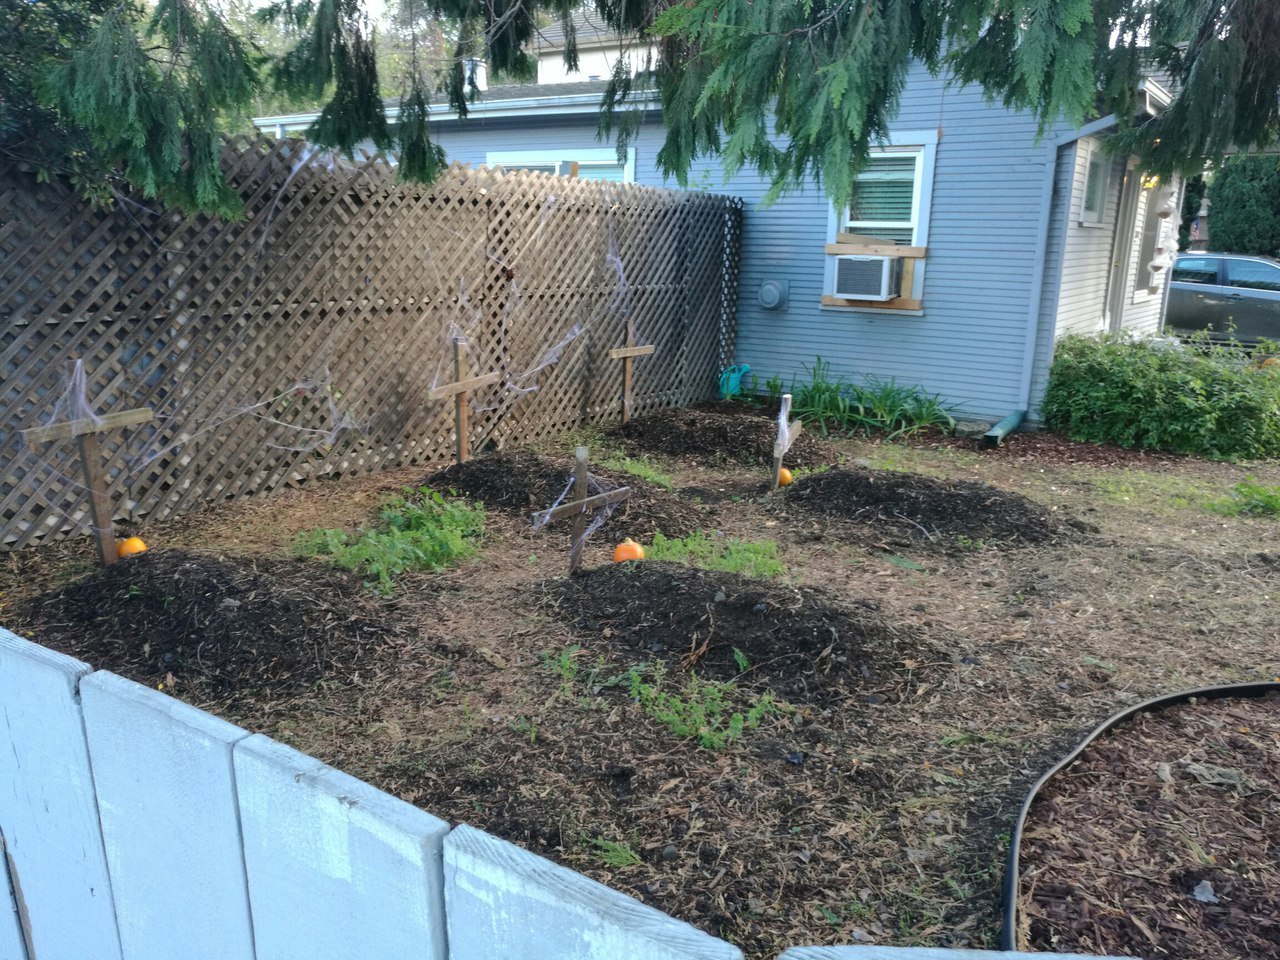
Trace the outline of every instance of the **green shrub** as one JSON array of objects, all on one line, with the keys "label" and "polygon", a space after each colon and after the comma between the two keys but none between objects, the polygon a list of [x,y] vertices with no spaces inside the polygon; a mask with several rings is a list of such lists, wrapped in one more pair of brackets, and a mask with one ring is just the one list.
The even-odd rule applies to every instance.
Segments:
[{"label": "green shrub", "polygon": [[428,488],[420,488],[392,500],[382,509],[380,526],[352,535],[341,529],[320,529],[301,535],[295,543],[295,552],[302,556],[328,556],[335,565],[371,576],[377,590],[384,594],[392,593],[394,576],[415,569],[435,570],[451,565],[475,552],[475,542],[483,532],[485,516],[483,508],[447,498]]},{"label": "green shrub", "polygon": [[1280,380],[1273,368],[1248,365],[1238,351],[1203,344],[1185,348],[1163,341],[1110,336],[1096,337],[1067,336],[1058,343],[1043,407],[1045,424],[1075,440],[1170,451],[1223,459],[1274,457],[1280,455]]},{"label": "green shrub", "polygon": [[1234,486],[1228,498],[1206,504],[1209,509],[1225,515],[1236,516],[1242,515],[1275,517],[1280,516],[1280,486],[1265,486],[1254,482],[1253,478],[1249,477]]},{"label": "green shrub", "polygon": [[833,378],[831,364],[818,356],[812,368],[805,366],[810,381],[800,384],[792,383],[793,413],[806,424],[818,426],[824,436],[832,429],[847,432],[884,433],[891,439],[911,434],[930,426],[949,428],[954,426],[954,420],[938,396],[926,394],[918,387],[904,385],[892,380],[868,378],[864,385],[854,384],[840,377]]}]

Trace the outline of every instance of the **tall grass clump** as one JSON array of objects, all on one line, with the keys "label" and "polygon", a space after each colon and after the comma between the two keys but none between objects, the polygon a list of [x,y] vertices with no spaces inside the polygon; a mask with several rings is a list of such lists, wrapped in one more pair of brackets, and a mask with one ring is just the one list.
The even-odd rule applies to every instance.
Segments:
[{"label": "tall grass clump", "polygon": [[1256,459],[1280,456],[1280,377],[1275,367],[1250,363],[1240,351],[1194,341],[1188,346],[1162,341],[1110,335],[1091,337],[1071,335],[1058,342],[1042,412],[1047,426],[1075,440],[1184,453],[1219,459]]},{"label": "tall grass clump", "polygon": [[927,427],[951,428],[955,425],[948,408],[937,395],[927,394],[918,387],[900,384],[893,380],[867,379],[865,384],[856,384],[833,374],[831,364],[818,356],[812,367],[805,367],[809,380],[802,383],[792,382],[793,413],[808,425],[816,425],[825,437],[831,431],[845,432],[884,433],[889,440],[912,434]]}]

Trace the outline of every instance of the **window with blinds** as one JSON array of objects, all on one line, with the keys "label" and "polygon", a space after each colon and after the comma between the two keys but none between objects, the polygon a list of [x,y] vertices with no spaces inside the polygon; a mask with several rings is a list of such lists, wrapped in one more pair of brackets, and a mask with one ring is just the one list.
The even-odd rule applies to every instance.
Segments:
[{"label": "window with blinds", "polygon": [[853,198],[845,225],[845,232],[867,236],[900,245],[911,245],[914,240],[918,208],[918,165],[921,158],[919,153],[886,153],[872,156],[857,178]]}]

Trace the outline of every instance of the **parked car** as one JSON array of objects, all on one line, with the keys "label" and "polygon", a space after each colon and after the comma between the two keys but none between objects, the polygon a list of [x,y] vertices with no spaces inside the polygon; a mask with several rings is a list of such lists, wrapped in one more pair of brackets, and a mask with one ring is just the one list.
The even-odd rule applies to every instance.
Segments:
[{"label": "parked car", "polygon": [[1256,346],[1260,340],[1280,341],[1280,261],[1266,257],[1218,253],[1183,253],[1176,256],[1170,279],[1165,328],[1170,333],[1188,335],[1207,330],[1211,341],[1235,340],[1248,347]]}]

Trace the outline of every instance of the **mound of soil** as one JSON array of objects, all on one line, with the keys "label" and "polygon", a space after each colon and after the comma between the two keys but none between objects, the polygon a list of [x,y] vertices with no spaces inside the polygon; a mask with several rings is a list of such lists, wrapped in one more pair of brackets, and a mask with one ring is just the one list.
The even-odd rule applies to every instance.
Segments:
[{"label": "mound of soil", "polygon": [[1181,705],[1131,720],[1091,746],[1078,761],[1048,782],[1037,798],[1023,834],[1020,891],[1021,949],[1211,960],[1280,958],[1280,696],[1259,699],[1217,700]]},{"label": "mound of soil", "polygon": [[268,689],[282,691],[307,686],[328,673],[355,669],[395,638],[399,630],[384,619],[380,604],[356,579],[339,571],[301,562],[252,562],[218,558],[176,550],[155,550],[121,561],[56,591],[33,597],[16,610],[20,621],[43,644],[90,661],[92,665],[153,686],[171,676],[180,686],[218,694]]},{"label": "mound of soil", "polygon": [[[473,459],[461,465],[455,464],[430,476],[425,483],[441,491],[453,490],[463,496],[481,502],[490,510],[499,510],[529,523],[534,512],[548,508],[563,492],[572,475],[573,463],[570,458],[548,458],[529,452],[495,454]],[[616,510],[602,529],[623,531],[630,536],[651,536],[655,529],[676,537],[685,536],[702,526],[702,512],[696,505],[681,502],[676,495],[652,483],[630,475],[592,466],[591,473],[610,487],[630,486],[631,494]]]},{"label": "mound of soil", "polygon": [[953,541],[964,536],[968,541],[1041,543],[1065,535],[1064,525],[1051,518],[1045,508],[1022,496],[973,481],[946,481],[909,473],[847,469],[837,469],[801,478],[786,491],[786,504],[820,516],[842,519],[889,529],[917,540],[934,542]]},{"label": "mound of soil", "polygon": [[[789,700],[822,701],[856,686],[864,695],[899,687],[915,649],[911,635],[893,629],[877,611],[875,602],[852,606],[817,588],[796,587],[662,562],[607,565],[566,580],[550,581],[545,587],[554,615],[569,622],[586,640],[597,642],[629,663],[658,659],[694,669],[701,677],[763,684]],[[734,651],[740,651],[750,666],[744,674]]]},{"label": "mound of soil", "polygon": [[[621,437],[629,449],[689,458],[696,462],[757,464],[764,466],[773,464],[773,448],[777,435],[777,420],[746,404],[721,404],[716,406],[666,410],[635,419],[619,429]],[[831,462],[833,458],[822,441],[808,433],[801,433],[784,460],[790,466],[814,466]]]}]

